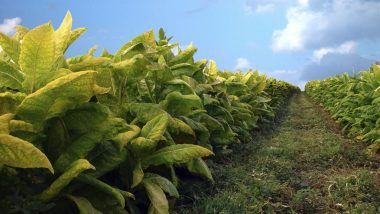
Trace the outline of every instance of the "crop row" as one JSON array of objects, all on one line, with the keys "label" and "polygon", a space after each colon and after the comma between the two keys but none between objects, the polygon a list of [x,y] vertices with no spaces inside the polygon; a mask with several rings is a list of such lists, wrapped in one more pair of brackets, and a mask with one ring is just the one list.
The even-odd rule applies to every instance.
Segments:
[{"label": "crop row", "polygon": [[[202,158],[227,150],[231,144],[253,141],[250,131],[273,120],[276,111],[283,107],[286,99],[299,89],[285,82],[267,78],[256,71],[240,72],[219,71],[215,62],[203,59],[195,61],[193,57],[197,49],[190,45],[184,50],[180,50],[177,44],[171,44],[161,28],[156,39],[153,31],[145,32],[125,44],[113,55],[104,49],[100,56],[93,55],[96,49],[92,48],[84,55],[65,59],[64,53],[75,40],[85,32],[85,28],[72,29],[72,16],[68,12],[59,28],[55,31],[49,22],[30,30],[18,25],[16,35],[9,37],[0,33],[0,142],[0,210],[19,213],[41,212],[66,213],[169,213],[171,199],[180,196],[176,188],[180,183],[176,173],[178,168],[184,168],[193,174],[201,176],[213,183],[212,174]],[[173,48],[178,48],[178,54],[173,54]]]},{"label": "crop row", "polygon": [[370,144],[368,151],[373,154],[380,150],[380,66],[375,64],[366,71],[362,71],[355,75],[351,76],[347,74],[327,78],[323,80],[310,81],[306,85],[305,89],[307,94],[323,105],[342,126],[345,133],[350,137],[354,138],[359,141],[369,142]]}]

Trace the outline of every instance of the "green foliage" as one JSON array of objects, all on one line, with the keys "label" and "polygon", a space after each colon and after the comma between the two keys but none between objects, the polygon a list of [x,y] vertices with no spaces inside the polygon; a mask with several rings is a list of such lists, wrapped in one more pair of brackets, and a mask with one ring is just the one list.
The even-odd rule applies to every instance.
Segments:
[{"label": "green foliage", "polygon": [[67,195],[66,197],[74,202],[78,208],[80,214],[100,214],[101,212],[94,208],[92,205],[86,198],[82,197],[78,197],[71,195]]},{"label": "green foliage", "polygon": [[363,71],[353,76],[345,74],[339,76],[326,78],[325,80],[321,80],[311,81],[306,84],[305,90],[310,96],[323,105],[341,125],[344,131],[348,136],[360,141],[367,141],[372,144],[367,148],[369,153],[374,154],[380,151],[380,110],[379,112],[380,104],[380,66],[375,64],[367,71]]},{"label": "green foliage", "polygon": [[89,169],[95,169],[87,160],[83,159],[80,159],[76,161],[56,180],[46,189],[39,195],[39,198],[45,201],[48,201],[55,197],[63,188],[69,184],[71,180],[72,180],[76,177],[83,171]]},{"label": "green foliage", "polygon": [[[219,71],[215,62],[202,59],[196,62],[193,57],[197,49],[191,44],[184,50],[178,49],[178,55],[171,50],[179,45],[170,43],[163,30],[159,30],[159,40],[156,40],[154,31],[145,32],[125,44],[114,55],[105,50],[100,56],[93,56],[97,46],[92,47],[86,54],[66,59],[65,52],[74,41],[85,32],[85,28],[72,29],[72,16],[68,12],[58,29],[54,30],[50,22],[30,30],[19,26],[14,37],[9,37],[0,33],[0,45],[3,50],[0,55],[0,167],[0,175],[13,170],[18,173],[6,176],[16,177],[19,172],[26,173],[19,176],[29,185],[16,184],[16,188],[24,188],[27,193],[24,200],[28,201],[30,196],[42,205],[36,212],[50,211],[57,212],[70,201],[80,213],[136,213],[139,208],[150,213],[169,213],[170,207],[167,197],[178,197],[176,168],[186,168],[195,175],[199,175],[213,182],[212,174],[203,159],[217,153],[223,153],[232,143],[251,142],[250,131],[258,127],[258,123],[268,122],[274,118],[274,109],[283,106],[284,100],[298,89],[285,82],[268,79],[256,71],[240,72]],[[10,202],[1,210],[9,210],[19,205]],[[33,168],[47,168],[55,175]],[[9,195],[15,191],[10,183]],[[42,191],[41,186],[48,187]]]}]

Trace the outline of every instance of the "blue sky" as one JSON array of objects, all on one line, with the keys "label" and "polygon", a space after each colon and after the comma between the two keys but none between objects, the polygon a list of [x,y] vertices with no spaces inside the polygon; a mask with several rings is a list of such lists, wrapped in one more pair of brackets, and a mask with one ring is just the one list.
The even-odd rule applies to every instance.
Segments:
[{"label": "blue sky", "polygon": [[378,23],[380,16],[380,1],[374,0],[237,0],[233,1],[221,0],[199,0],[189,1],[181,0],[99,1],[92,0],[66,1],[38,0],[39,1],[0,0],[0,31],[11,35],[16,23],[31,28],[51,20],[55,28],[59,25],[66,12],[70,10],[74,20],[74,28],[83,26],[88,28],[87,32],[71,46],[67,53],[68,56],[83,54],[93,45],[97,45],[99,53],[103,47],[113,53],[118,47],[141,33],[151,29],[157,30],[162,26],[169,36],[174,36],[172,42],[179,42],[181,46],[187,46],[191,41],[198,49],[196,58],[215,59],[219,68],[228,70],[253,68],[274,77],[302,86],[307,80],[318,79],[344,72],[350,72],[365,69],[375,60],[380,60],[380,30]]}]

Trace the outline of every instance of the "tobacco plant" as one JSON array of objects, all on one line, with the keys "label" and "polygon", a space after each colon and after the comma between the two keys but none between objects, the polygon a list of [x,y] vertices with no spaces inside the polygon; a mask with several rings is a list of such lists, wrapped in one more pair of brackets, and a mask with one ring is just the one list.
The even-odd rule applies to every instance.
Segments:
[{"label": "tobacco plant", "polygon": [[[0,33],[0,128],[0,190],[2,194],[0,208],[6,212],[93,213],[168,213],[174,197],[180,197],[176,187],[181,183],[177,176],[178,168],[184,168],[193,174],[201,176],[213,183],[212,173],[203,158],[228,149],[229,145],[240,142],[252,142],[251,132],[262,121],[273,119],[275,112],[292,93],[296,92],[297,88],[284,82],[270,80],[256,71],[240,72],[219,71],[215,62],[203,59],[195,61],[193,57],[197,49],[190,44],[185,50],[180,50],[177,44],[171,44],[163,29],[159,30],[157,41],[153,31],[145,32],[125,44],[113,55],[104,49],[100,56],[94,56],[95,46],[84,55],[66,58],[64,53],[74,41],[85,32],[85,28],[72,29],[72,18],[69,11],[58,29],[54,30],[50,22],[31,29],[19,26],[13,37]],[[270,92],[266,91],[268,84],[282,86]],[[178,54],[173,54],[173,48],[178,48]]]},{"label": "tobacco plant", "polygon": [[334,77],[326,78],[328,79],[308,82],[306,86],[306,92],[312,97],[323,105],[342,126],[345,133],[350,137],[354,138],[359,141],[365,141],[371,144],[368,148],[368,151],[373,154],[379,151],[380,147],[380,90],[380,66],[375,64],[368,69],[368,71],[362,71],[352,76],[345,74]]}]

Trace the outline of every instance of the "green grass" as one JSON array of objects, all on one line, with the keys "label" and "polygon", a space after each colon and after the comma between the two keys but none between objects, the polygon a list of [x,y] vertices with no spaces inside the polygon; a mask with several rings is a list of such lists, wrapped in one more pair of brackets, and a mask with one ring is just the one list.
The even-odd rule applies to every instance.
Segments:
[{"label": "green grass", "polygon": [[191,186],[177,203],[176,212],[181,213],[373,213],[380,212],[380,176],[376,171],[380,165],[379,160],[365,155],[365,147],[345,138],[338,132],[339,128],[329,116],[313,103],[303,94],[298,94],[292,99],[284,117],[276,129],[268,134],[256,134],[254,142],[235,148],[233,153],[218,160],[210,165],[216,181],[214,186],[202,182],[198,182]]}]

